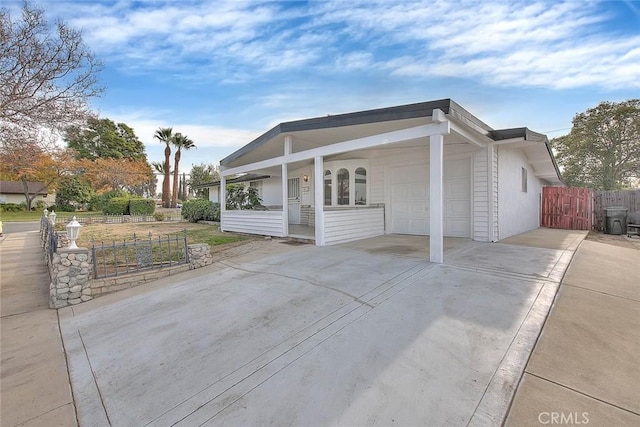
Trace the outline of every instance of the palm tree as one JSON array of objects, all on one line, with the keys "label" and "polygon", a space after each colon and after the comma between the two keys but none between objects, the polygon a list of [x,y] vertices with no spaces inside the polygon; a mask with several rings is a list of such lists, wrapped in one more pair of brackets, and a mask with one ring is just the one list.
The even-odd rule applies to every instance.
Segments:
[{"label": "palm tree", "polygon": [[153,136],[161,142],[167,144],[164,151],[165,159],[162,172],[164,175],[162,189],[162,205],[166,208],[170,207],[170,195],[171,191],[170,184],[170,161],[171,149],[170,144],[172,144],[174,136],[173,133],[172,128],[159,128]]},{"label": "palm tree", "polygon": [[177,203],[177,196],[179,181],[179,164],[182,150],[188,150],[192,148],[196,148],[194,141],[193,141],[186,136],[179,133],[177,133],[173,136],[172,143],[177,149],[175,152],[174,157],[173,184],[173,191],[171,201],[171,207],[176,207]]}]

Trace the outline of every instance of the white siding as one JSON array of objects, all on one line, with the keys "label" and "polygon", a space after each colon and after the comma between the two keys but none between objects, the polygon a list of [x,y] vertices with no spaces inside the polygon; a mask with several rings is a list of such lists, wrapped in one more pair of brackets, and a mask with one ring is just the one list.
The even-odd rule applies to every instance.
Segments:
[{"label": "white siding", "polygon": [[219,196],[220,186],[213,186],[208,188],[209,190],[209,199],[210,201],[215,203],[219,203]]},{"label": "white siding", "polygon": [[[477,241],[482,241],[486,242],[490,241],[490,227],[493,227],[493,241],[498,240],[499,228],[498,226],[499,222],[498,214],[499,210],[498,203],[499,198],[498,189],[498,150],[494,147],[490,160],[489,147],[476,151],[473,156],[473,239]],[[489,225],[490,219],[489,211],[490,201],[489,197],[490,191],[492,194],[493,210],[493,221],[491,226]],[[489,177],[491,171],[491,180]]]},{"label": "white siding", "polygon": [[493,232],[494,240],[492,241],[497,241],[501,238],[500,234],[499,221],[499,201],[500,197],[499,190],[499,158],[498,149],[496,146],[493,151],[493,167],[492,169],[493,173],[492,180],[493,202],[493,222],[494,234]]},{"label": "white siding", "polygon": [[488,187],[488,151],[487,148],[474,152],[473,164],[473,239],[477,241],[481,241],[485,242],[489,241],[488,222],[488,195],[487,191]]},{"label": "white siding", "polygon": [[344,210],[329,210],[324,212],[325,222],[325,245],[332,245],[385,234],[384,227],[384,207],[378,207],[376,208],[364,208]]},{"label": "white siding", "polygon": [[231,210],[221,212],[221,230],[226,231],[230,231],[253,234],[272,236],[284,237],[283,222],[283,218],[282,211],[264,211],[242,210]]},{"label": "white siding", "polygon": [[[498,175],[499,198],[497,203],[499,210],[499,232],[498,237],[502,239],[534,229],[539,227],[540,197],[543,184],[534,174],[533,170],[529,164],[523,151],[517,148],[500,147],[499,152]],[[527,192],[522,192],[521,171],[523,167],[527,170],[528,179]]]},{"label": "white siding", "polygon": [[261,197],[263,201],[263,205],[268,206],[282,206],[282,185],[280,177],[273,177],[262,180],[262,192]]}]

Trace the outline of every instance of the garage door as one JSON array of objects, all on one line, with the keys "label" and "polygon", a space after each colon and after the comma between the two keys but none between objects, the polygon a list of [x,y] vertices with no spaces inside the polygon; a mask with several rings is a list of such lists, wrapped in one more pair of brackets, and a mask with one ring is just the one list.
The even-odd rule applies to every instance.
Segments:
[{"label": "garage door", "polygon": [[[429,169],[428,164],[389,168],[389,184],[391,208],[391,221],[390,228],[392,233],[404,234],[429,235]],[[444,211],[444,235],[454,237],[470,237],[471,225],[470,200],[471,196],[470,185],[470,158],[455,160],[444,161],[443,193]]]},{"label": "garage door", "polygon": [[471,209],[470,202],[471,198],[470,183],[470,174],[471,170],[470,163],[470,158],[446,161],[444,165],[443,188],[443,199],[444,207],[443,211],[444,219],[444,236],[471,238]]},{"label": "garage door", "polygon": [[391,195],[390,200],[392,209],[391,214],[391,233],[406,234],[425,235],[429,234],[429,223],[428,200],[429,196],[428,185],[429,180],[427,164],[390,168],[390,189]]}]

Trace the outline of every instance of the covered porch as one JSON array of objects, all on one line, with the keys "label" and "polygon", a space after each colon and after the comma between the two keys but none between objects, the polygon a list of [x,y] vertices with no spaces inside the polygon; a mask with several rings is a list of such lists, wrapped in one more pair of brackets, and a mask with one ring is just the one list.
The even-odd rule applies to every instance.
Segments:
[{"label": "covered porch", "polygon": [[[221,206],[221,229],[282,237],[312,238],[317,246],[340,244],[396,232],[389,224],[389,213],[394,205],[386,189],[385,150],[402,150],[409,164],[421,162],[420,177],[403,185],[411,192],[418,188],[422,195],[421,203],[426,204],[428,213],[421,218],[417,234],[428,234],[429,238],[422,240],[429,250],[423,254],[432,262],[442,263],[445,249],[444,180],[445,146],[449,153],[471,159],[471,150],[486,149],[492,142],[482,131],[482,126],[470,121],[451,120],[437,105],[446,105],[448,114],[454,118],[451,100],[370,111],[366,115],[355,113],[281,124],[225,159],[221,162],[220,199],[225,200],[226,180],[240,174],[264,175],[269,177],[259,185],[268,184],[270,197],[276,193],[277,203],[265,203],[267,211],[230,211]],[[472,207],[467,205],[467,224],[471,223]],[[486,179],[483,190],[487,195],[492,192]],[[371,179],[377,179],[377,187],[371,188]],[[470,159],[466,164],[469,171],[473,163]],[[403,220],[397,215],[394,225]],[[491,156],[484,155],[484,163]],[[473,176],[467,175],[466,180],[470,181]]]}]

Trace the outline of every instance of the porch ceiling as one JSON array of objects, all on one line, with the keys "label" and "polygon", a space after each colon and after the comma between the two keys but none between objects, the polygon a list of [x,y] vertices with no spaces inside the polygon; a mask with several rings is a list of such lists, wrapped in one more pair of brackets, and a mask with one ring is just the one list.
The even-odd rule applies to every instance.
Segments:
[{"label": "porch ceiling", "polygon": [[[430,117],[417,118],[355,125],[322,129],[306,130],[277,135],[265,143],[256,147],[239,158],[227,163],[226,167],[230,168],[252,163],[282,155],[284,151],[284,140],[286,136],[292,136],[292,153],[299,152],[340,142],[362,138],[434,123]],[[451,133],[444,136],[444,144],[448,145],[469,143],[469,140],[452,128]],[[399,146],[422,144],[427,142],[424,138],[420,138],[392,144]],[[312,162],[311,158],[308,162],[298,162],[300,166]]]}]

